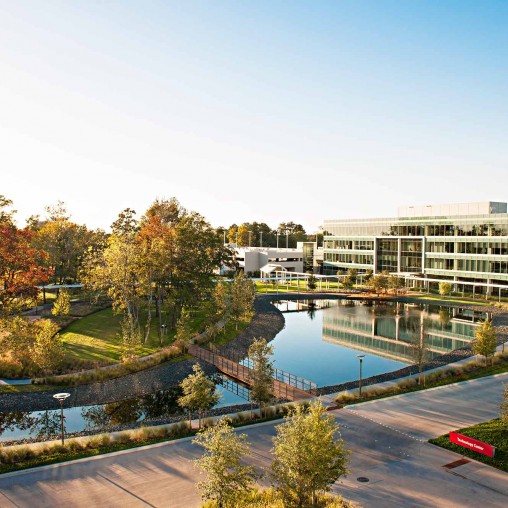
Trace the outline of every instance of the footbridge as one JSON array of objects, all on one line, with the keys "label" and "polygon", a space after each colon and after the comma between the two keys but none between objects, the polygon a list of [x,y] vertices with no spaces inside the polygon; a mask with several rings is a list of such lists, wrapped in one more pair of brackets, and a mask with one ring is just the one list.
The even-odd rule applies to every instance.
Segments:
[{"label": "footbridge", "polygon": [[[208,349],[203,348],[192,343],[188,347],[188,352],[197,358],[213,365],[222,373],[251,387],[253,378],[252,361],[248,358],[243,359],[237,358],[233,359],[221,355],[216,348]],[[311,398],[317,395],[317,385],[306,379],[278,369],[274,369],[272,392],[274,397],[293,401]]]}]

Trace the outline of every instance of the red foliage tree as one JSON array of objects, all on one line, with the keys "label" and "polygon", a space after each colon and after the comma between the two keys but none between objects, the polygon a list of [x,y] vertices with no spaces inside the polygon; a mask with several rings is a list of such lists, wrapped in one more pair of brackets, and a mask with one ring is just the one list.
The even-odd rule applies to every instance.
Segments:
[{"label": "red foliage tree", "polygon": [[35,299],[39,292],[37,285],[48,282],[51,270],[42,267],[40,263],[45,259],[46,255],[43,251],[31,247],[30,242],[33,233],[26,229],[20,230],[12,224],[0,224],[0,311],[9,311],[14,301],[21,303]]}]

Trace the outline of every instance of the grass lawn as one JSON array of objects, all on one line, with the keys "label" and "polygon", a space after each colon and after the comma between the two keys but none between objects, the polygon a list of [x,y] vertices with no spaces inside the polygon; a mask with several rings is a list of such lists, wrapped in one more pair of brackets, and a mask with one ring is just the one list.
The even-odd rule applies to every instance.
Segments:
[{"label": "grass lawn", "polygon": [[491,458],[450,442],[449,439],[449,434],[440,437],[429,441],[431,443],[442,447],[492,466],[504,471],[508,472],[508,424],[503,423],[501,419],[496,419],[476,425],[470,427],[457,430],[456,432],[487,443],[496,447],[495,456]]},{"label": "grass lawn", "polygon": [[[307,283],[301,279],[299,287],[296,280],[289,284],[284,283],[279,284],[278,290],[276,284],[266,283],[259,281],[255,281],[256,289],[257,293],[274,293],[297,292],[308,291]],[[329,282],[328,289],[323,282],[322,287],[322,291],[334,290],[338,289],[338,282]],[[319,284],[317,284],[313,292],[319,292]]]},{"label": "grass lawn", "polygon": [[[87,316],[70,324],[61,334],[67,352],[71,355],[86,361],[105,363],[115,363],[121,359],[121,340],[119,336],[122,316],[113,313],[110,307]],[[142,345],[140,355],[146,355],[159,350],[159,340],[157,332],[157,321],[152,318],[150,335],[146,345]],[[172,340],[165,339],[165,346]]]},{"label": "grass lawn", "polygon": [[452,304],[463,304],[470,305],[487,306],[491,305],[496,302],[492,300],[486,300],[479,297],[474,299],[465,297],[457,297],[453,296],[449,297],[439,295],[429,294],[421,294],[415,295],[408,293],[405,297],[417,300],[427,300],[436,301],[437,303]]}]

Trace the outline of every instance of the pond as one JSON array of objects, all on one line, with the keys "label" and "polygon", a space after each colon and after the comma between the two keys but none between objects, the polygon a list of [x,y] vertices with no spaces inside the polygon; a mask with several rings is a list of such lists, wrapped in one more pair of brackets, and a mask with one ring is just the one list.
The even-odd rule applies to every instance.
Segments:
[{"label": "pond", "polygon": [[[275,367],[312,381],[321,387],[359,379],[358,354],[365,354],[362,367],[364,378],[398,369],[412,363],[411,342],[424,335],[430,357],[462,347],[473,339],[478,320],[487,318],[485,314],[458,308],[393,303],[364,302],[348,300],[302,300],[298,301],[281,301],[276,304],[285,316],[285,327],[271,342],[274,348],[273,360]],[[138,421],[158,422],[179,412],[177,403],[178,391],[173,388],[135,399],[96,406],[65,408],[66,432],[101,431]],[[26,413],[0,413],[0,441],[33,437],[57,436],[59,432],[60,414],[55,401],[55,409]],[[223,377],[217,387],[223,394],[218,407],[245,403],[249,396],[246,388]]]}]

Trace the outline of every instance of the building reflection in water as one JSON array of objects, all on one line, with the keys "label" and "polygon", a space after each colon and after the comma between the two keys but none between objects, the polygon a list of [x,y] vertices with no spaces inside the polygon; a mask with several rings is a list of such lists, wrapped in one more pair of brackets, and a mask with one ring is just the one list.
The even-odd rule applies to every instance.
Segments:
[{"label": "building reflection in water", "polygon": [[488,318],[487,314],[465,309],[427,305],[406,304],[402,303],[343,300],[337,300],[333,305],[323,306],[323,327],[322,336],[324,341],[338,344],[396,360],[412,363],[412,351],[415,338],[423,334],[426,347],[430,358],[464,347],[474,338],[474,333],[479,321]]}]

